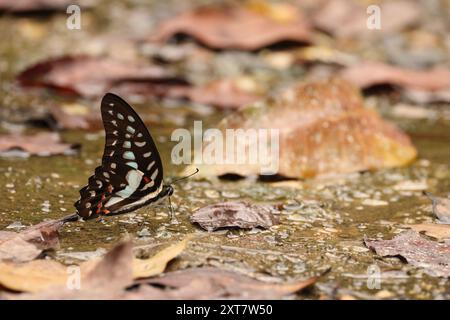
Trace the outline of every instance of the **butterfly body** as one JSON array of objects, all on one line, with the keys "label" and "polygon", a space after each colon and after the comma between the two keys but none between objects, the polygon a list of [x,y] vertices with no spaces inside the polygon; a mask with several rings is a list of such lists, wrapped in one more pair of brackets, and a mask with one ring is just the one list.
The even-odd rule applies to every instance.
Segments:
[{"label": "butterfly body", "polygon": [[173,187],[163,184],[163,168],[159,153],[153,140],[144,123],[130,105],[116,95],[109,93],[103,97],[101,104],[101,113],[106,135],[106,142],[101,165],[95,169],[94,175],[89,178],[87,186],[80,190],[80,198],[75,204],[78,215],[84,218],[92,218],[101,215],[109,215],[129,212],[158,201],[173,193]]}]

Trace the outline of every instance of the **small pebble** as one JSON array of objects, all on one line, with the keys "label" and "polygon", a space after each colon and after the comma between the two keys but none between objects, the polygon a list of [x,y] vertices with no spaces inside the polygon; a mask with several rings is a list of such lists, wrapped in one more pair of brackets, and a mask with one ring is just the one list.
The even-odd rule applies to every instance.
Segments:
[{"label": "small pebble", "polygon": [[388,202],[382,200],[370,199],[365,199],[362,203],[363,205],[370,206],[385,206],[389,204]]}]

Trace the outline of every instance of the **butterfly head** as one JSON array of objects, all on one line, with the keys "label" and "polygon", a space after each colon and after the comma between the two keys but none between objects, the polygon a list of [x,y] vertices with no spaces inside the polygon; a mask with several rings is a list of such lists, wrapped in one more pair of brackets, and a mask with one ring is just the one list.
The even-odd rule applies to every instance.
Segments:
[{"label": "butterfly head", "polygon": [[174,192],[174,188],[169,184],[170,185],[165,185],[163,186],[162,195],[165,196],[170,196],[168,197],[172,196],[173,192]]}]

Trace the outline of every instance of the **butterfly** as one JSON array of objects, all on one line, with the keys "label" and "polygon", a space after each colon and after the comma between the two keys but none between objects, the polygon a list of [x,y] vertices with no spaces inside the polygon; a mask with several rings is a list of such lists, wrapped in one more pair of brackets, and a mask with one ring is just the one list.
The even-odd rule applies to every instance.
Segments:
[{"label": "butterfly", "polygon": [[[164,172],[160,155],[150,134],[142,120],[129,104],[118,96],[108,92],[101,101],[101,114],[106,136],[106,140],[101,165],[96,168],[94,173],[89,179],[87,185],[80,190],[80,198],[75,204],[78,215],[85,219],[93,218],[102,215],[110,215],[129,212],[158,201],[166,197],[170,197],[173,193],[173,187],[163,183]],[[173,213],[170,205],[172,218]]]}]

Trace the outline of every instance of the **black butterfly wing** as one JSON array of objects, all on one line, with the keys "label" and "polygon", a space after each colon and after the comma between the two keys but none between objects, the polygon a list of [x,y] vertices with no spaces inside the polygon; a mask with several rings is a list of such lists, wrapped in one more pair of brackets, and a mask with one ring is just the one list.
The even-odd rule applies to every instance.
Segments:
[{"label": "black butterfly wing", "polygon": [[78,213],[85,218],[103,214],[124,212],[133,210],[157,197],[163,188],[163,168],[159,153],[153,140],[144,123],[130,105],[116,95],[109,93],[103,97],[101,104],[101,113],[106,135],[104,153],[102,159],[102,165],[96,168],[94,175],[90,177],[87,186],[80,190],[80,200],[75,203]]}]

